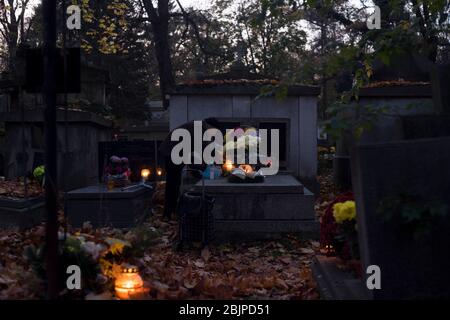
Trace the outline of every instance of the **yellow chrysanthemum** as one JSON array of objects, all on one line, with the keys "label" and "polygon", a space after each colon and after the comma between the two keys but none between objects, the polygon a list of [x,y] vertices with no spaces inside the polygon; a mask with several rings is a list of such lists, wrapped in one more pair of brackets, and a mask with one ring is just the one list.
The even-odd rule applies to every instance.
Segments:
[{"label": "yellow chrysanthemum", "polygon": [[345,221],[351,221],[355,219],[356,217],[356,209],[355,202],[353,201],[345,201],[347,202],[340,203],[336,203],[333,207],[333,215],[337,223],[342,223]]},{"label": "yellow chrysanthemum", "polygon": [[109,250],[112,254],[116,255],[121,254],[125,246],[123,243],[121,243],[117,242],[110,246]]}]

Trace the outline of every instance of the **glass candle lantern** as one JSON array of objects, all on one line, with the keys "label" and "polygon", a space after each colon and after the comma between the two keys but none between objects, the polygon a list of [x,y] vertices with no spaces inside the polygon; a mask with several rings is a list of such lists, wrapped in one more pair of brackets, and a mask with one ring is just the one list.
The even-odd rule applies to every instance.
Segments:
[{"label": "glass candle lantern", "polygon": [[138,272],[137,268],[133,266],[125,267],[122,270],[122,271],[115,281],[115,292],[117,297],[122,300],[129,300],[133,295],[138,294],[142,292],[144,288],[144,284],[142,279]]},{"label": "glass candle lantern", "polygon": [[148,169],[143,169],[142,168],[141,173],[142,182],[146,182],[148,179],[151,173],[152,172]]},{"label": "glass candle lantern", "polygon": [[223,166],[223,170],[228,174],[231,173],[231,172],[234,168],[233,162],[231,160],[227,160]]}]

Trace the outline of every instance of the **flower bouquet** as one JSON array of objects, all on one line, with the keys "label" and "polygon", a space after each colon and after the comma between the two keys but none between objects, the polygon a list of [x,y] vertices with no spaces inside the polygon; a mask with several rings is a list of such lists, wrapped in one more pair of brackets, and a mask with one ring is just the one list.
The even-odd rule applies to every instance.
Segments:
[{"label": "flower bouquet", "polygon": [[259,183],[264,182],[264,176],[259,172],[261,171],[254,171],[252,166],[248,165],[242,165],[237,168],[232,170],[231,174],[228,179],[229,182],[234,183]]},{"label": "flower bouquet", "polygon": [[329,204],[324,214],[321,218],[321,226],[320,235],[321,251],[328,256],[337,256],[345,267],[351,269],[360,277],[362,273],[359,253],[358,238],[356,219],[357,214],[353,194],[347,193],[337,197],[334,201]]},{"label": "flower bouquet", "polygon": [[[254,158],[255,162],[257,162],[258,154],[251,154],[251,152],[257,152],[260,139],[255,128],[250,127],[246,129],[238,128],[233,131],[229,131],[225,136],[225,160],[224,171],[223,175],[228,177],[229,182],[236,183],[259,183],[264,181],[264,177],[258,169],[263,165],[256,163],[252,163]],[[244,160],[245,164],[241,164],[236,167],[232,164],[232,160],[226,159],[227,154],[237,154],[245,159],[238,159],[238,161]],[[238,141],[234,141],[236,137]]]}]

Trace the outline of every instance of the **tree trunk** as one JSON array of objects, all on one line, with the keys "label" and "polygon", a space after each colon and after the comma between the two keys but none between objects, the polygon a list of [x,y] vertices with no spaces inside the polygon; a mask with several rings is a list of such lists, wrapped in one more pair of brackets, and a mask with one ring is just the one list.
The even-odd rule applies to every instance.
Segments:
[{"label": "tree trunk", "polygon": [[168,101],[166,98],[167,93],[174,87],[175,83],[172,66],[171,58],[171,54],[170,47],[168,39],[168,30],[164,30],[162,26],[160,26],[162,30],[155,31],[154,34],[156,53],[158,64],[158,69],[160,81],[160,85],[161,97],[163,101],[164,107],[168,108]]},{"label": "tree trunk", "polygon": [[8,67],[10,74],[15,81],[16,78],[16,64],[15,64],[17,53],[17,46],[19,35],[19,26],[16,17],[16,13],[13,6],[14,2],[9,0],[10,9],[9,7],[9,14],[10,22],[8,26],[9,30],[8,35],[8,63]]},{"label": "tree trunk", "polygon": [[166,96],[169,91],[174,87],[175,83],[171,59],[171,52],[169,40],[169,22],[170,18],[169,7],[169,0],[158,0],[158,5],[157,10],[153,5],[151,0],[142,0],[150,22],[151,23],[153,36],[155,42],[156,56],[158,63],[158,69],[159,73],[161,97],[164,107],[167,108],[169,104],[169,101]]}]

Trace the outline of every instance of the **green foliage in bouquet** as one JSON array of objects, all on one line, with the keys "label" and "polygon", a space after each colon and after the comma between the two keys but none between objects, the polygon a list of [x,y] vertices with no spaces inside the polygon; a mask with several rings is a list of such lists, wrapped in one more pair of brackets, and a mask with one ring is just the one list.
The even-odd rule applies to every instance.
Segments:
[{"label": "green foliage in bouquet", "polygon": [[38,180],[41,184],[42,183],[45,176],[45,168],[42,164],[41,166],[36,167],[33,172],[33,174],[34,178]]}]

